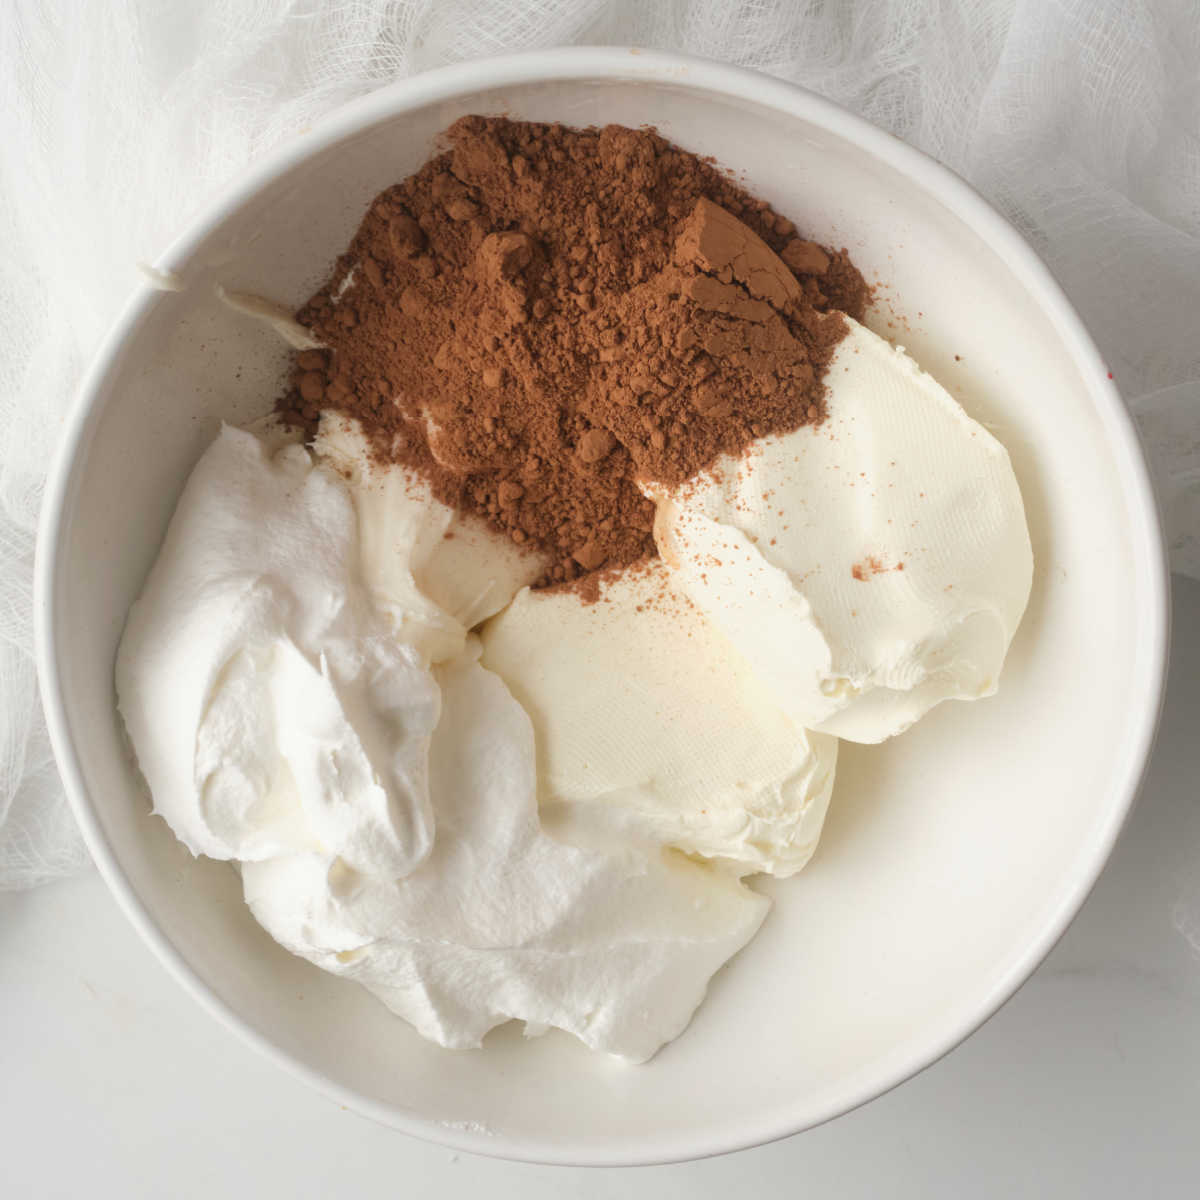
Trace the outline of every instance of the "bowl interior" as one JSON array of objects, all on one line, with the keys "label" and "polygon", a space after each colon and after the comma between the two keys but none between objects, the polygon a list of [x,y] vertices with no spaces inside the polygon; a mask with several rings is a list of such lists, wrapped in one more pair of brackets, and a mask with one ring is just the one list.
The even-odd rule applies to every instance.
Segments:
[{"label": "bowl interior", "polygon": [[[643,1161],[725,1150],[796,1130],[867,1098],[933,1059],[995,1007],[1032,967],[1090,883],[1119,824],[1138,773],[1155,703],[1162,617],[1158,549],[1128,429],[1114,413],[1072,323],[1022,260],[912,156],[889,161],[886,138],[872,140],[827,107],[764,80],[760,90],[650,56],[631,56],[570,78],[501,81],[490,68],[378,97],[332,133],[319,129],[296,143],[292,165],[230,204],[168,256],[188,290],[145,295],[96,376],[59,479],[64,480],[57,542],[47,551],[49,675],[60,706],[59,747],[93,829],[93,844],[159,949],[253,1035],[345,1102],[406,1129],[479,1151],[557,1161]],[[447,1052],[427,1044],[355,985],[328,977],[275,946],[250,918],[230,867],[193,859],[149,811],[114,709],[112,663],[126,610],[140,588],[188,471],[222,420],[245,421],[270,407],[285,356],[271,333],[214,302],[214,283],[298,303],[322,278],[376,192],[419,167],[448,123],[474,111],[572,123],[653,124],[683,147],[718,158],[817,240],[847,246],[882,298],[870,323],[906,347],[1009,447],[1025,497],[1037,564],[1033,597],[995,699],[943,705],[906,736],[879,747],[844,746],[827,831],[812,865],[796,879],[766,887],[777,903],[759,938],[720,975],[690,1030],[645,1067],[627,1067],[591,1054],[562,1034],[526,1042],[512,1029],[497,1030],[481,1052]]]}]

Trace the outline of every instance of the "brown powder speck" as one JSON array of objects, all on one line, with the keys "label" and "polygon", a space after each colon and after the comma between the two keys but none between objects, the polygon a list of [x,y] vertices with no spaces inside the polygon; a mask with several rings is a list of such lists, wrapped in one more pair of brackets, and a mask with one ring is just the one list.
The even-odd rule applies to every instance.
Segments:
[{"label": "brown powder speck", "polygon": [[842,312],[861,319],[870,293],[845,251],[815,245],[714,167],[647,130],[585,129],[467,116],[448,130],[447,148],[412,177],[378,195],[327,284],[300,309],[298,317],[328,349],[297,355],[292,388],[277,406],[284,419],[313,433],[320,408],[358,418],[378,460],[405,463],[427,478],[436,495],[541,554],[552,564],[540,585],[570,585],[653,556],[653,506],[637,489],[638,478],[676,485],[759,438],[823,420],[823,373],[846,328]]},{"label": "brown powder speck", "polygon": [[871,555],[851,567],[851,575],[855,580],[865,582],[877,575],[892,570],[902,571],[904,567],[903,561],[892,567],[887,566],[879,556]]}]

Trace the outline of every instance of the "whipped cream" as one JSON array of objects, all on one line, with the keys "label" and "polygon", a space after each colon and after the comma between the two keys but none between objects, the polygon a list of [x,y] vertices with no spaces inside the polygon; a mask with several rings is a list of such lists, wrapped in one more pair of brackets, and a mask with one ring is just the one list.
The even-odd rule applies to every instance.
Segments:
[{"label": "whipped cream", "polygon": [[418,648],[433,663],[461,653],[468,631],[507,605],[513,595],[545,573],[546,560],[490,530],[478,516],[460,513],[434,498],[426,480],[404,466],[380,466],[372,461],[358,421],[332,413],[323,414],[313,450],[318,460],[336,471],[349,483],[358,516],[359,557],[363,578],[376,603],[390,613],[398,638]]},{"label": "whipped cream", "polygon": [[435,671],[444,703],[431,748],[430,777],[438,830],[432,855],[406,879],[394,881],[356,876],[322,854],[293,855],[243,866],[245,898],[257,919],[282,945],[327,970],[362,983],[430,1040],[455,1048],[476,1047],[488,1030],[514,1017],[524,1020],[532,1033],[552,1026],[571,1032],[590,1047],[641,1062],[683,1030],[701,1001],[711,974],[757,932],[769,902],[731,878],[670,852],[598,851],[565,844],[541,831],[537,810],[533,732],[527,717],[497,676],[478,665],[476,645]]},{"label": "whipped cream", "polygon": [[577,840],[608,834],[611,841],[667,846],[733,864],[738,870],[790,875],[805,864],[816,846],[834,780],[836,739],[807,732],[788,716],[717,627],[673,588],[668,566],[659,559],[605,582],[599,601],[587,606],[571,593],[525,590],[483,627],[484,665],[502,676],[533,721],[538,752],[539,799],[545,820],[564,836]]},{"label": "whipped cream", "polygon": [[255,435],[225,426],[188,481],[142,594],[131,610],[115,664],[119,705],[158,812],[193,853],[252,862],[299,849],[329,853],[368,875],[404,876],[428,856],[433,842],[433,818],[426,777],[429,740],[438,716],[438,692],[416,650],[392,638],[390,625],[360,581],[355,508],[343,482],[331,471],[315,470],[304,447],[285,443],[272,458]]},{"label": "whipped cream", "polygon": [[119,705],[158,812],[193,853],[238,861],[250,909],[277,941],[328,970],[360,981],[426,1036],[448,1047],[476,1046],[489,1028],[511,1019],[568,1030],[592,1047],[640,1062],[681,1031],[702,999],[711,974],[755,934],[769,904],[731,876],[660,848],[585,849],[544,834],[538,820],[533,739],[529,720],[498,677],[478,665],[478,642],[463,624],[502,607],[534,568],[505,539],[452,517],[409,477],[369,467],[354,428],[324,428],[316,459],[270,422],[254,434],[225,426],[193,472],[121,641],[116,671]]},{"label": "whipped cream", "polygon": [[721,460],[714,471],[674,489],[647,488],[658,504],[654,536],[676,586],[722,630],[776,700],[798,724],[859,742],[878,742],[904,730],[933,706],[948,698],[972,699],[993,694],[1004,658],[1027,602],[1032,579],[1032,554],[1020,493],[1005,449],[906,354],[847,317],[850,327],[827,370],[827,418],[821,425],[758,440],[741,460]]}]

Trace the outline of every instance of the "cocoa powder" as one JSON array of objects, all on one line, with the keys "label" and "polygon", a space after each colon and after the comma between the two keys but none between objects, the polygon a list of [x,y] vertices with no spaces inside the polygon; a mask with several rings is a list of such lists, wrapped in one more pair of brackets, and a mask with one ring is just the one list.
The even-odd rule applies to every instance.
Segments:
[{"label": "cocoa powder", "polygon": [[860,319],[870,294],[846,254],[798,238],[792,223],[749,195],[712,164],[669,144],[652,130],[583,129],[468,116],[450,127],[446,151],[376,198],[329,281],[296,315],[328,349],[297,354],[292,388],[278,406],[285,419],[312,432],[326,407],[357,418],[380,460],[407,464],[425,474],[440,499],[481,516],[514,540],[550,556],[545,585],[623,566],[653,554],[653,508],[637,487],[637,479],[677,483],[766,434],[790,431],[823,416],[822,374],[845,327],[841,312]]}]

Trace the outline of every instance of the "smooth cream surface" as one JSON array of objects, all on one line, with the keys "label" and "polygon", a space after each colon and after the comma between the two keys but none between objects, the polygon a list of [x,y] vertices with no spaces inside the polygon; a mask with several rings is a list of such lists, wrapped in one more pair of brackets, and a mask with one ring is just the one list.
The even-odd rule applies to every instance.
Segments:
[{"label": "smooth cream surface", "polygon": [[790,718],[715,624],[672,587],[671,573],[660,559],[606,583],[597,603],[583,605],[573,593],[524,590],[483,628],[484,664],[504,678],[533,721],[538,752],[538,785],[543,812],[570,836],[605,833],[637,843],[668,846],[733,865],[737,870],[788,875],[802,867],[815,849],[833,783],[838,744],[828,735],[807,732]]},{"label": "smooth cream surface", "polygon": [[720,461],[715,471],[673,489],[649,488],[658,502],[655,537],[673,582],[729,639],[777,701],[799,724],[855,741],[876,743],[901,732],[942,699],[990,696],[1030,593],[1033,559],[1020,492],[1005,448],[904,352],[853,321],[826,374],[828,415],[821,425],[758,440],[742,459]]}]

